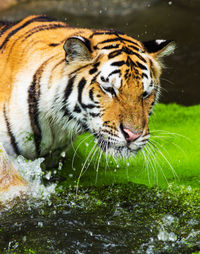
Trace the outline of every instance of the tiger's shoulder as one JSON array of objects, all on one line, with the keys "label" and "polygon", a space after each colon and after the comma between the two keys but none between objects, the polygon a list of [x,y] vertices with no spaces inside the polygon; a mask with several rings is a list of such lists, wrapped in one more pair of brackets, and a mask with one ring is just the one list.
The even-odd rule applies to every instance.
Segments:
[{"label": "tiger's shoulder", "polygon": [[29,16],[15,23],[0,21],[0,56],[1,60],[0,71],[0,103],[10,99],[14,83],[18,79],[18,75],[24,73],[24,75],[29,72],[30,75],[36,71],[42,63],[49,60],[56,61],[56,59],[64,59],[63,42],[76,30],[80,30],[69,26],[68,24],[56,20],[42,15],[35,15],[33,16]]}]

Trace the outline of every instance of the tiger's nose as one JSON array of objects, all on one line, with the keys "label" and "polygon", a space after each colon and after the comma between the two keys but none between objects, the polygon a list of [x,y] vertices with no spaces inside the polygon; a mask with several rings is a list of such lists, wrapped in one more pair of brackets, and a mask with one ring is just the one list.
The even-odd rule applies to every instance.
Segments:
[{"label": "tiger's nose", "polygon": [[123,126],[121,126],[121,129],[124,136],[127,142],[132,142],[139,138],[142,134],[142,132],[134,132],[128,128],[126,128]]}]

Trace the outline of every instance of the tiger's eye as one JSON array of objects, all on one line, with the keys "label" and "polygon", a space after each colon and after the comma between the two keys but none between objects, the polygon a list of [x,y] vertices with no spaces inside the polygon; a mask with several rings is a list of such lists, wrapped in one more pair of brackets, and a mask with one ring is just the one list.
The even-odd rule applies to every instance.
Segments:
[{"label": "tiger's eye", "polygon": [[144,97],[142,98],[146,98],[149,94],[145,91],[142,96]]}]

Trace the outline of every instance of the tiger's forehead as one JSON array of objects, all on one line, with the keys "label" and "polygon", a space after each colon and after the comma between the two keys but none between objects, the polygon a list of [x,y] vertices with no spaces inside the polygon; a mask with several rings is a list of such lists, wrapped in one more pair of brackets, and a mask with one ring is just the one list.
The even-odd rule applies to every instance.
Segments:
[{"label": "tiger's forehead", "polygon": [[97,31],[92,33],[89,37],[90,40],[92,41],[94,49],[112,49],[116,48],[116,49],[121,46],[125,46],[126,47],[131,48],[137,51],[144,51],[144,47],[142,43],[131,37],[123,33],[113,30],[99,30]]},{"label": "tiger's forehead", "polygon": [[139,83],[143,86],[144,90],[148,89],[151,78],[150,64],[150,60],[143,47],[142,43],[126,35],[113,34],[111,35],[103,35],[103,39],[97,40],[100,36],[94,35],[93,38],[95,38],[94,48],[101,53],[104,60],[102,65],[101,63],[101,74],[98,79],[99,82],[107,82],[113,85],[117,88],[121,88],[122,82],[127,84],[135,83]]},{"label": "tiger's forehead", "polygon": [[110,32],[104,31],[94,33],[90,36],[92,44],[94,49],[100,53],[107,56],[106,62],[106,69],[110,64],[110,68],[114,69],[114,67],[126,72],[124,78],[128,79],[130,75],[134,75],[136,79],[141,75],[144,77],[149,78],[149,72],[151,63],[142,43],[136,40],[129,36],[117,32],[109,31]]}]

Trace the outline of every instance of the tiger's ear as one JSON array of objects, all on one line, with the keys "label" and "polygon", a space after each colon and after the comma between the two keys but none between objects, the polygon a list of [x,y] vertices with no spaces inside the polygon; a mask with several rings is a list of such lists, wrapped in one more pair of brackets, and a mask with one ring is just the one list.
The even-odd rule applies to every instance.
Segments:
[{"label": "tiger's ear", "polygon": [[153,55],[154,55],[154,57],[160,58],[164,56],[167,56],[173,53],[175,49],[175,42],[172,40],[153,40],[149,41],[143,42],[144,47],[146,48],[147,52]]},{"label": "tiger's ear", "polygon": [[92,54],[91,48],[90,41],[87,39],[81,36],[74,36],[67,39],[64,44],[64,49],[66,53],[66,60],[67,62],[78,61],[88,61],[92,59],[92,57],[91,52]]}]

